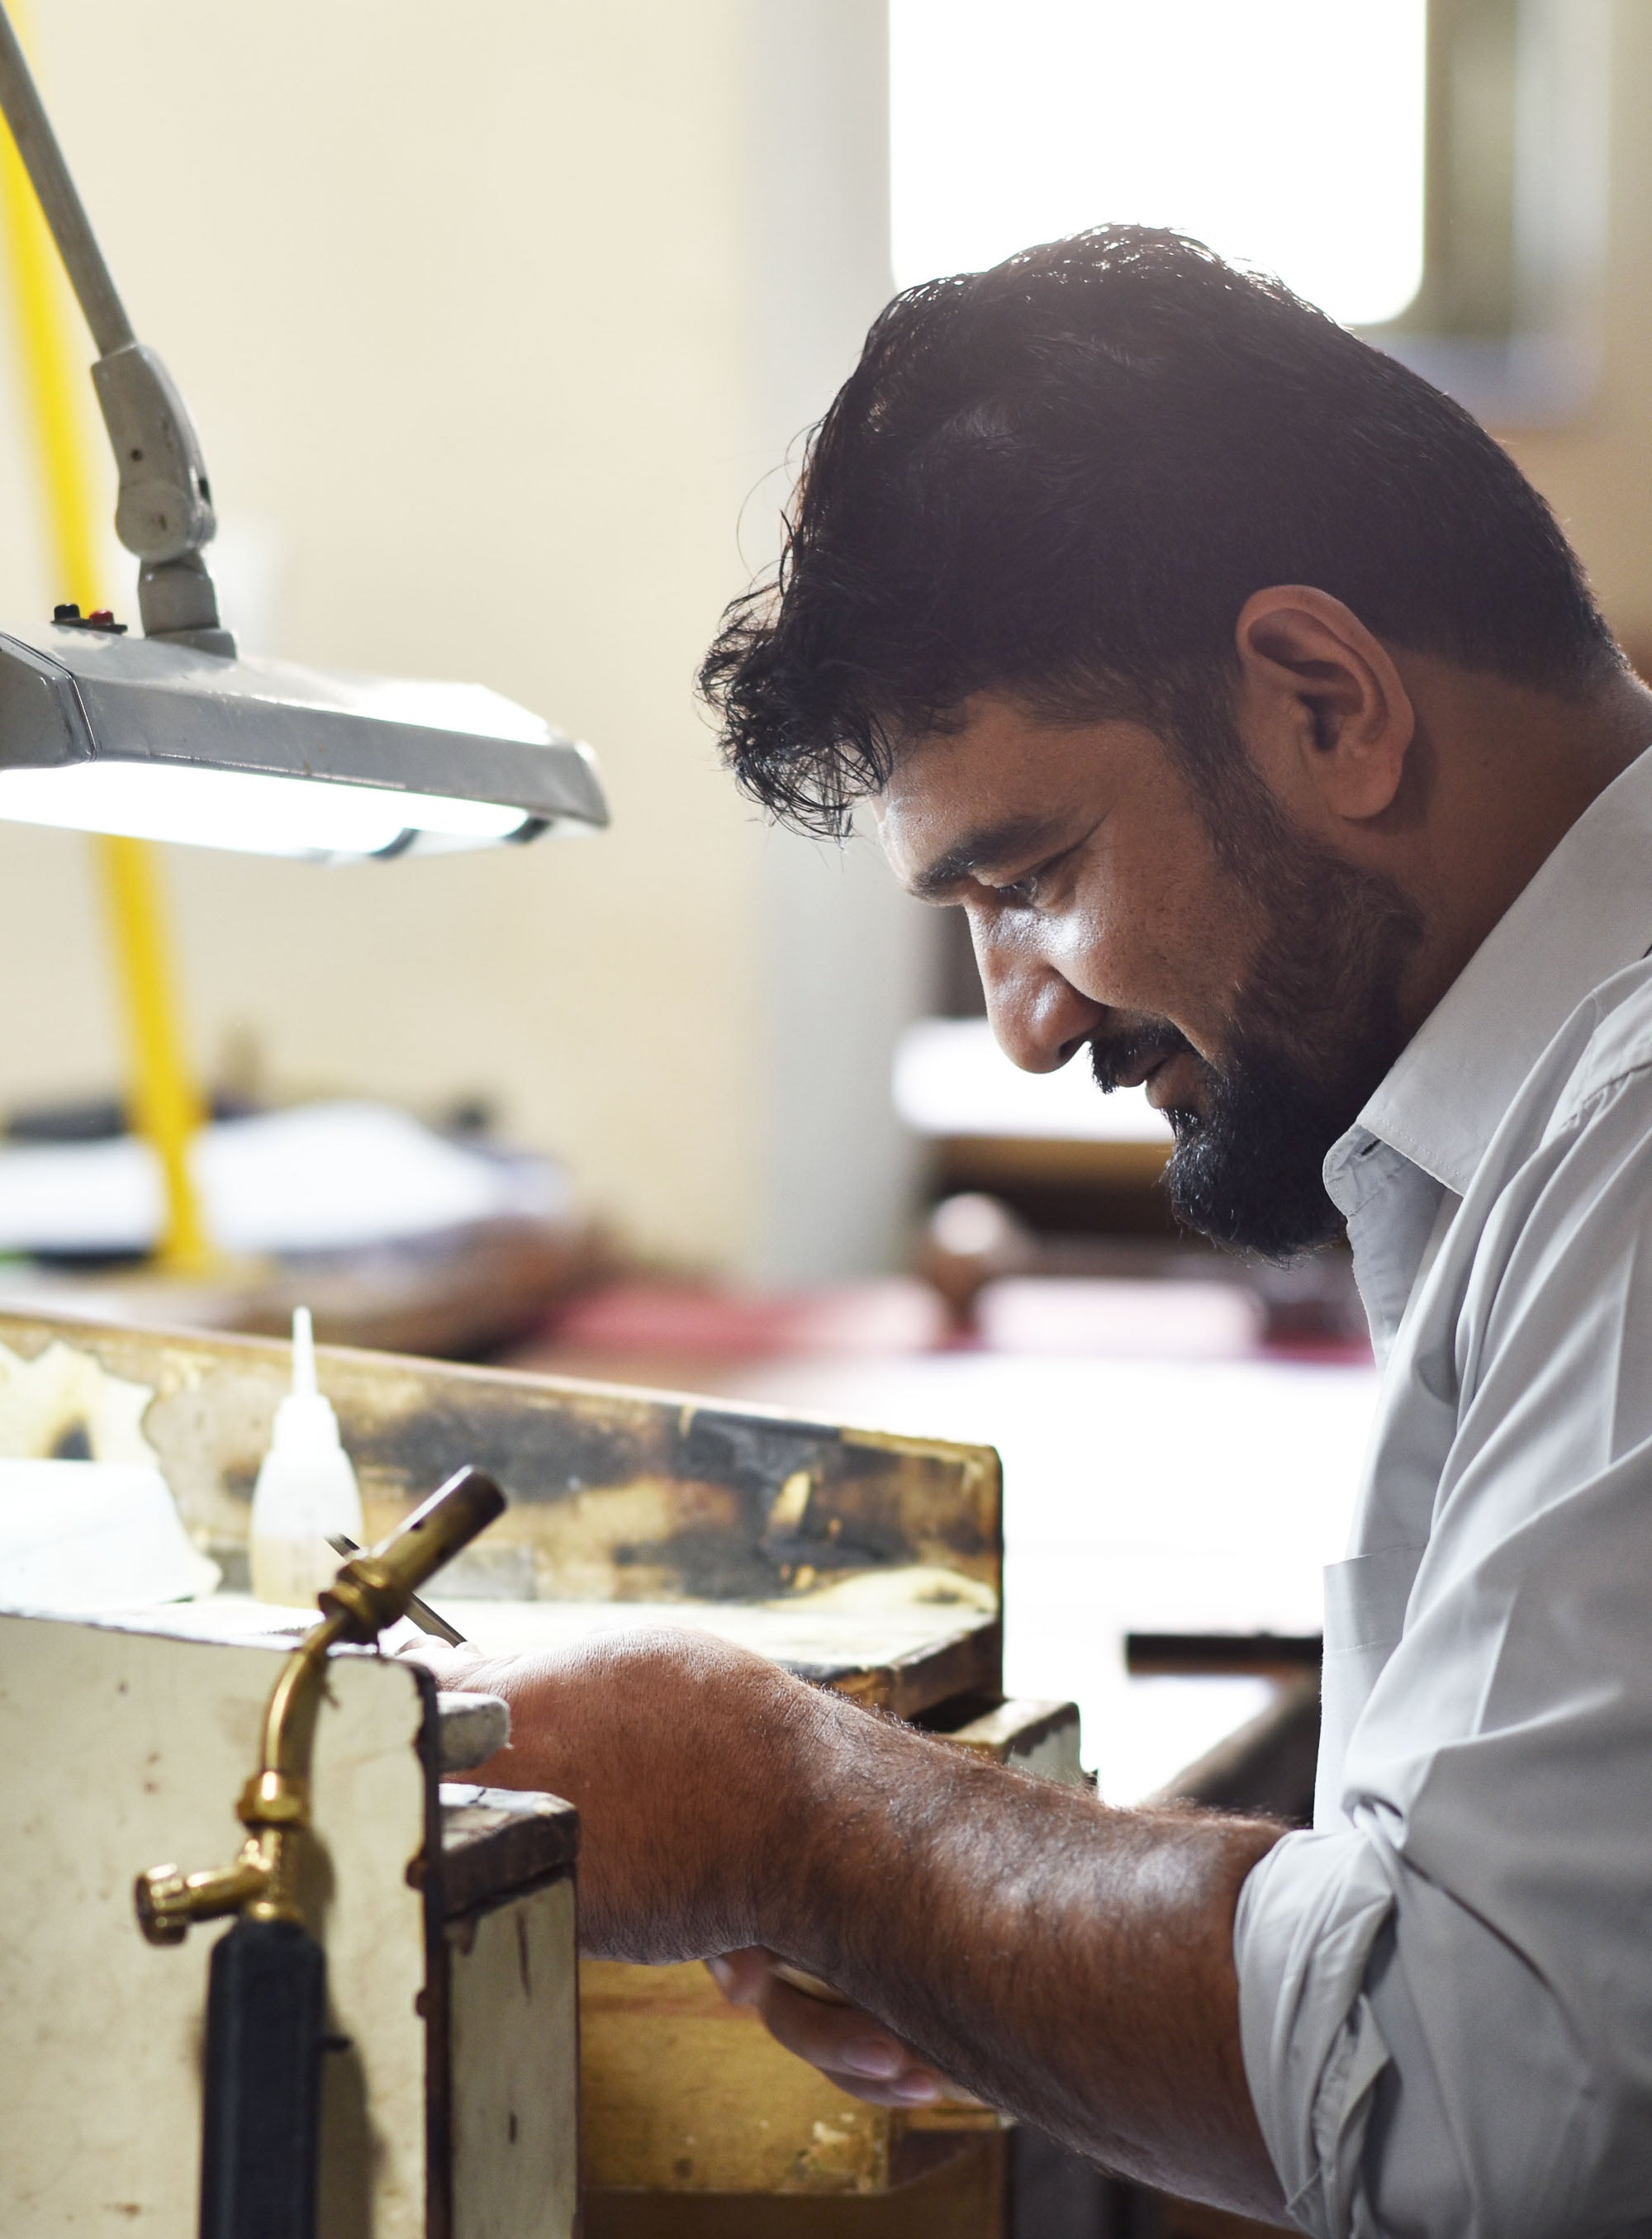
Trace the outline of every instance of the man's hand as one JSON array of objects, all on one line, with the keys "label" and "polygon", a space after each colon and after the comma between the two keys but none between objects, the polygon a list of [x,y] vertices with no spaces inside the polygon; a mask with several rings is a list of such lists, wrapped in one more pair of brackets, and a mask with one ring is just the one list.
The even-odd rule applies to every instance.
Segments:
[{"label": "man's hand", "polygon": [[569,1651],[495,1658],[421,1639],[404,1652],[431,1668],[443,1687],[472,1688],[503,1696],[512,1711],[511,1744],[474,1773],[480,1782],[547,1791],[576,1804],[582,1825],[578,1878],[581,1942],[594,1956],[655,1963],[710,1957],[758,1940],[757,1882],[785,1843],[776,1806],[796,1791],[796,1764],[812,1751],[814,1727],[831,1700],[761,1658],[695,1630],[663,1627],[600,1635]]},{"label": "man's hand", "polygon": [[[777,2034],[851,2089],[943,2075],[1121,2173],[1182,2195],[1277,2220],[1282,2202],[1244,2081],[1233,1948],[1235,1906],[1245,1877],[1282,1831],[1271,1824],[1186,1810],[1113,1811],[1077,1789],[1018,1774],[866,1711],[703,1633],[664,1630],[603,1636],[564,1654],[489,1659],[471,1651],[418,1650],[444,1683],[498,1691],[512,1705],[513,1741],[478,1777],[566,1797],[582,1813],[581,1938],[600,1956],[649,1962],[723,1957],[761,1946],[834,1984],[863,2011],[806,2013],[803,1996],[757,1984],[756,2000]],[[886,2043],[919,2063],[882,2079],[863,2071]]]},{"label": "man's hand", "polygon": [[753,2007],[780,2044],[821,2070],[844,2092],[874,2104],[905,2107],[930,2104],[953,2091],[938,2072],[896,2035],[856,2007],[827,2002],[793,1987],[774,1973],[774,1955],[759,1946],[711,1957],[706,1963],[729,2003]]}]

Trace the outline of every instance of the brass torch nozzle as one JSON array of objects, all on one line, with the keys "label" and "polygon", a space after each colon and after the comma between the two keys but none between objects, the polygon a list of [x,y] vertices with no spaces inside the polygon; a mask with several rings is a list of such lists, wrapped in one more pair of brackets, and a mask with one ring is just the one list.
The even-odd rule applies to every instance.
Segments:
[{"label": "brass torch nozzle", "polygon": [[179,1943],[193,1921],[245,1911],[267,1920],[300,1920],[297,1848],[309,1826],[309,1781],[311,1740],[327,1655],[338,1641],[366,1644],[403,1615],[418,1588],[503,1511],[506,1498],[490,1477],[469,1467],[454,1475],[379,1545],[352,1556],[317,1598],[323,1619],[284,1662],[267,1706],[260,1768],[244,1785],[237,1809],[249,1837],[234,1865],[187,1876],[170,1864],[152,1869],[137,1880],[134,1900],[142,1932],[154,1943]]},{"label": "brass torch nozzle", "polygon": [[408,1604],[422,1585],[502,1513],[507,1503],[494,1479],[476,1468],[465,1468],[449,1479],[384,1541],[350,1558],[317,1598],[328,1618],[343,1622],[342,1638],[355,1642],[369,1641],[406,1613]]}]

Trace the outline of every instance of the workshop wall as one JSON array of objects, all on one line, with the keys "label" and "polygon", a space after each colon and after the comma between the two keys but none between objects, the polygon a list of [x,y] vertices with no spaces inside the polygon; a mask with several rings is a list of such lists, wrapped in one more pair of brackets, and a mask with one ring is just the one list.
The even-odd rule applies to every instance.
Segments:
[{"label": "workshop wall", "polygon": [[[764,974],[819,867],[768,839],[717,769],[690,679],[723,602],[771,548],[785,444],[822,407],[889,286],[883,232],[881,7],[667,0],[510,0],[464,15],[421,0],[300,0],[274,14],[185,0],[37,0],[33,43],[50,105],[138,329],[173,365],[200,425],[222,517],[225,616],[263,648],[341,666],[483,679],[593,741],[611,793],[615,828],[601,840],[439,862],[335,872],[175,849],[166,858],[195,1045],[209,1071],[227,1043],[251,1040],[276,1087],[363,1090],[428,1106],[468,1090],[495,1098],[510,1133],[564,1155],[587,1193],[645,1247],[692,1258],[819,1271],[809,1253],[874,1259],[896,1204],[886,1091],[890,989],[876,899],[843,918],[842,960],[877,987],[868,1004],[806,1024]],[[0,1100],[110,1084],[118,1048],[88,846],[75,837],[0,826],[0,936],[13,963],[0,1023]],[[809,1110],[862,1144],[875,1179],[799,1248],[783,1235],[803,1146],[770,1092],[789,1047],[821,1088]],[[52,597],[12,364],[0,349],[0,614],[39,615]],[[130,611],[132,566],[112,548],[108,597]]]}]

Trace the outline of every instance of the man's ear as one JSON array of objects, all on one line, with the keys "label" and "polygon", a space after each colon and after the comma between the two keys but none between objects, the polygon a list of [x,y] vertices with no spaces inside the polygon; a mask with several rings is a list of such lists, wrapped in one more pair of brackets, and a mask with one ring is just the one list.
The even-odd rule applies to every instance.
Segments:
[{"label": "man's ear", "polygon": [[1236,625],[1236,647],[1241,671],[1240,712],[1247,743],[1272,786],[1286,801],[1314,804],[1334,818],[1363,822],[1390,809],[1399,791],[1416,728],[1415,708],[1397,668],[1382,643],[1343,602],[1310,586],[1274,586],[1251,595]]}]

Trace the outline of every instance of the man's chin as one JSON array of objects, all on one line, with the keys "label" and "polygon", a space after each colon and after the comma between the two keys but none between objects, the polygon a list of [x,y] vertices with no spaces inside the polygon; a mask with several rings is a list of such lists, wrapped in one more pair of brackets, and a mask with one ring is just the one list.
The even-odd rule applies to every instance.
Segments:
[{"label": "man's chin", "polygon": [[1249,1199],[1201,1175],[1178,1170],[1175,1159],[1166,1176],[1171,1207],[1178,1222],[1223,1250],[1283,1265],[1328,1244],[1340,1232],[1343,1224],[1322,1187],[1278,1192],[1265,1200]]},{"label": "man's chin", "polygon": [[1300,1136],[1287,1145],[1277,1139],[1246,1145],[1196,1113],[1183,1109],[1167,1113],[1176,1139],[1164,1180],[1176,1220],[1222,1248],[1282,1263],[1319,1247],[1341,1232],[1342,1219],[1322,1186],[1322,1147]]}]

